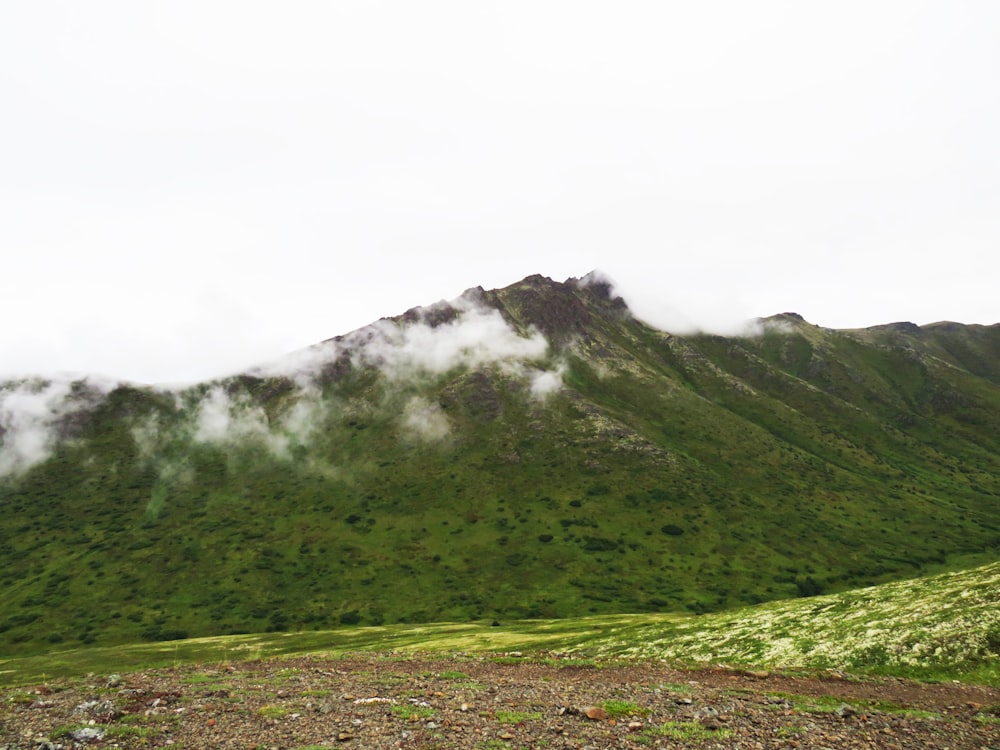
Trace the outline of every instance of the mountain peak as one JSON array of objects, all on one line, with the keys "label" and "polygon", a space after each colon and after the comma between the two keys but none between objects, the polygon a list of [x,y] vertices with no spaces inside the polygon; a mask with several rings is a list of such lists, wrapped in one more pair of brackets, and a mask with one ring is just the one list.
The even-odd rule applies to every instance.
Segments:
[{"label": "mountain peak", "polygon": [[914,323],[905,321],[879,325],[866,328],[865,331],[876,332],[882,332],[903,334],[915,336],[923,335],[924,331],[921,327]]},{"label": "mountain peak", "polygon": [[780,328],[799,328],[804,326],[815,327],[814,324],[809,323],[802,315],[796,312],[783,312],[769,316],[756,319],[758,323],[766,327],[770,326]]},{"label": "mountain peak", "polygon": [[561,283],[540,275],[533,275],[502,289],[486,292],[486,297],[508,320],[522,330],[534,328],[540,331],[553,343],[561,344],[578,337],[589,337],[595,325],[599,325],[602,318],[622,319],[631,315],[623,298],[614,295],[611,282],[595,271],[580,279],[570,278]]}]

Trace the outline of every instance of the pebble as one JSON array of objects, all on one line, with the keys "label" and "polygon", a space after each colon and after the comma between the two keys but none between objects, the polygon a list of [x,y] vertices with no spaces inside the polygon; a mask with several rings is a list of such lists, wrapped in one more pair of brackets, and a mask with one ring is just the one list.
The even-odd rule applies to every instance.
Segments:
[{"label": "pebble", "polygon": [[[183,668],[150,675],[124,675],[128,687],[113,696],[114,709],[139,717],[159,703],[151,722],[165,727],[157,747],[254,747],[261,740],[276,747],[341,746],[379,750],[439,745],[464,750],[507,742],[511,747],[588,748],[637,747],[649,739],[665,748],[675,744],[646,734],[669,721],[696,722],[717,734],[700,744],[706,749],[851,748],[917,750],[948,745],[955,750],[999,749],[995,725],[975,721],[973,713],[1000,702],[1000,693],[994,690],[930,688],[946,695],[937,712],[949,714],[945,728],[940,720],[870,710],[864,717],[857,701],[875,698],[932,710],[935,706],[908,684],[878,683],[860,687],[832,685],[806,678],[794,684],[780,675],[770,675],[775,684],[764,686],[755,675],[710,672],[684,696],[670,689],[686,676],[647,666],[612,668],[579,676],[532,664],[505,669],[472,660],[462,668],[483,688],[461,688],[425,675],[443,671],[442,662],[415,660],[390,668],[377,658],[352,658],[349,669],[319,673],[309,660],[295,689],[283,685],[289,721],[263,727],[255,709],[274,699],[278,691],[270,677],[288,663],[241,665],[219,678],[234,699],[221,701],[218,690],[184,682]],[[65,733],[52,743],[46,736],[67,724],[97,732],[110,722],[101,717],[107,707],[94,700],[95,687],[68,687],[46,696],[45,706],[5,700],[7,693],[0,689],[0,750],[79,750],[112,744],[107,733],[99,740],[78,740]],[[767,696],[769,690],[805,695],[840,695],[841,711],[812,712],[783,697]],[[643,713],[614,720],[602,706],[604,700],[630,701],[642,706]],[[498,720],[501,711],[542,714],[515,728]],[[430,713],[413,705],[427,699],[434,705],[434,715],[410,722],[411,712]],[[399,715],[387,703],[412,707]]]}]

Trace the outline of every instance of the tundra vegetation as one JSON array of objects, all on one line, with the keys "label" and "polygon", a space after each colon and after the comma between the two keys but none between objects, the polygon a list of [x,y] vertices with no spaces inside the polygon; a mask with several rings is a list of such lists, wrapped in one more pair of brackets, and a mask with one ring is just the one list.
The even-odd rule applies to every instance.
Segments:
[{"label": "tundra vegetation", "polygon": [[[788,313],[759,321],[742,336],[671,335],[642,324],[598,278],[557,283],[533,276],[501,291],[472,290],[453,302],[408,312],[249,373],[178,389],[78,380],[61,384],[39,378],[0,386],[0,657],[65,659],[67,668],[86,653],[194,654],[205,648],[269,650],[277,643],[351,648],[352,638],[483,648],[525,640],[583,652],[702,660],[990,674],[999,636],[987,606],[998,597],[992,570],[1000,543],[1000,326],[894,324],[856,331],[827,330]],[[937,574],[983,576],[981,581],[908,613],[919,587],[896,599],[905,628],[882,631],[865,621],[882,592]],[[955,621],[971,635],[954,647],[940,637]]]},{"label": "tundra vegetation", "polygon": [[[490,622],[402,624],[328,630],[222,636],[119,646],[52,649],[40,654],[0,659],[0,685],[29,684],[54,676],[77,676],[189,663],[222,664],[244,660],[318,654],[334,659],[365,651],[392,653],[403,659],[412,654],[458,655],[455,666],[461,666],[461,654],[500,654],[492,659],[501,664],[537,663],[568,669],[593,668],[618,660],[661,661],[688,667],[719,666],[812,673],[833,670],[855,675],[896,676],[931,681],[959,680],[1000,687],[1000,562],[956,573],[941,574],[813,598],[796,598],[708,614],[632,614],[508,622],[497,626]],[[472,689],[484,687],[462,682],[469,676],[458,670],[440,671],[435,677]],[[639,709],[621,700],[603,706],[611,715],[624,715]],[[187,677],[188,683],[213,683],[219,676],[215,672]],[[664,689],[681,696],[690,689],[685,684],[663,685]]]}]

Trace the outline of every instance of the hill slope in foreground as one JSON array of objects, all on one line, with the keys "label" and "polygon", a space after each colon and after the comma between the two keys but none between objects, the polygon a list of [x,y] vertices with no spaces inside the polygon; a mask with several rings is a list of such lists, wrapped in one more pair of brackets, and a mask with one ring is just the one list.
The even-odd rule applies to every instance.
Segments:
[{"label": "hill slope in foreground", "polygon": [[458,299],[387,319],[250,373],[180,389],[39,379],[4,384],[0,392],[0,653],[23,654],[86,644],[100,645],[246,632],[323,630],[336,625],[570,617],[630,612],[711,612],[759,602],[838,591],[996,560],[1000,540],[1000,326],[895,324],[857,331],[826,330],[789,313],[762,320],[743,337],[675,336],[646,326],[598,279],[558,283],[534,276],[502,290],[471,290]]},{"label": "hill slope in foreground", "polygon": [[[519,747],[750,747],[985,748],[1000,743],[1000,681],[995,652],[1000,623],[997,604],[1000,564],[829,596],[764,604],[738,611],[696,616],[633,615],[514,623],[499,627],[480,624],[375,627],[281,635],[233,636],[111,648],[94,647],[0,662],[0,680],[25,686],[0,692],[0,742],[67,743],[120,747],[213,746],[320,748],[353,741],[364,747],[514,748]],[[830,666],[942,677],[937,684],[854,677]],[[994,687],[953,684],[953,676],[973,677]]]}]

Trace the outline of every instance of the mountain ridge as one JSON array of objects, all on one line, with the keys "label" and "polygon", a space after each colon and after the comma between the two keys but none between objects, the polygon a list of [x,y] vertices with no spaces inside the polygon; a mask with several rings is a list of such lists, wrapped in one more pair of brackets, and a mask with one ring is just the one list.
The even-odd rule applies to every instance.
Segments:
[{"label": "mountain ridge", "polygon": [[[98,643],[350,624],[663,611],[702,612],[755,602],[840,590],[996,560],[1000,545],[1000,326],[890,325],[843,331],[822,328],[788,312],[762,320],[744,337],[660,332],[632,315],[609,281],[593,276],[559,282],[535,275],[500,290],[471,289],[455,300],[407,311],[239,375],[172,390],[124,384],[105,390],[85,384],[4,386],[4,420],[0,485],[1,652],[68,642]],[[11,419],[18,398],[32,418]]]}]

